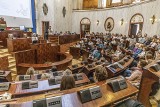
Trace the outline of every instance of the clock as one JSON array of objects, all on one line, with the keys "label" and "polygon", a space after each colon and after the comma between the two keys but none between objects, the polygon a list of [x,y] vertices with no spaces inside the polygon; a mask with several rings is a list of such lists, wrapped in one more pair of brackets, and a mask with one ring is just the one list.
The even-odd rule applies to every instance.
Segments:
[{"label": "clock", "polygon": [[48,13],[48,7],[46,3],[44,3],[43,6],[43,11],[44,15],[47,15]]}]

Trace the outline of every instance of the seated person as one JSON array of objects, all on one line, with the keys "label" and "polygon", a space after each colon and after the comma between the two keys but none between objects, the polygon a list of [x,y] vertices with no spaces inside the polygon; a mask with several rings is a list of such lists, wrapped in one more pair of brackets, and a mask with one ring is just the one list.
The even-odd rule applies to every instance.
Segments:
[{"label": "seated person", "polygon": [[131,70],[126,70],[124,73],[125,78],[131,82],[132,83],[140,83],[140,81],[142,76],[143,70],[143,66],[144,68],[147,64],[148,63],[144,60],[140,60],[138,63],[137,67],[132,67]]},{"label": "seated person", "polygon": [[43,73],[41,77],[42,80],[44,80],[48,79],[52,77],[52,75],[48,73]]},{"label": "seated person", "polygon": [[98,43],[97,47],[98,45],[98,48],[104,48],[104,44],[100,41],[96,43]]},{"label": "seated person", "polygon": [[101,65],[99,65],[95,68],[94,77],[93,75],[94,82],[97,82],[105,80],[108,78],[108,73],[106,69],[106,68]]},{"label": "seated person", "polygon": [[138,55],[139,58],[144,58],[147,50],[147,47],[143,47],[143,49],[141,53],[139,54]]},{"label": "seated person", "polygon": [[157,42],[154,38],[151,43],[148,45],[152,48],[155,48],[157,46]]},{"label": "seated person", "polygon": [[73,76],[71,75],[65,75],[67,76],[63,76],[61,81],[60,88],[61,92],[63,90],[72,89],[70,88],[75,88],[76,87],[75,84],[75,80]]},{"label": "seated person", "polygon": [[63,76],[71,75],[72,73],[73,72],[69,69],[65,69],[67,70],[63,71]]},{"label": "seated person", "polygon": [[38,74],[38,71],[35,71],[33,67],[29,67],[31,68],[27,68],[29,69],[27,70],[26,75],[31,75]]},{"label": "seated person", "polygon": [[79,42],[77,42],[75,46],[75,47],[80,48],[81,46]]},{"label": "seated person", "polygon": [[154,58],[152,54],[149,53],[145,55],[145,59],[148,64],[152,62]]},{"label": "seated person", "polygon": [[138,48],[135,50],[132,57],[135,59],[139,56],[138,55],[144,50],[142,50],[144,45],[143,44],[139,44]]},{"label": "seated person", "polygon": [[56,66],[51,66],[53,67],[49,70],[52,72],[58,71]]},{"label": "seated person", "polygon": [[36,33],[33,33],[32,36],[31,40],[32,38],[32,43],[38,43],[38,38]]}]

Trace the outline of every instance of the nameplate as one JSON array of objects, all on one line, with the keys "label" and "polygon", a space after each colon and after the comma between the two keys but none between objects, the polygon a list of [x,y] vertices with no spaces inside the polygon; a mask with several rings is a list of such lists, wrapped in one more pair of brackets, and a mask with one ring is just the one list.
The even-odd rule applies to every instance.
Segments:
[{"label": "nameplate", "polygon": [[87,89],[81,90],[77,93],[80,95],[80,98],[82,102],[83,103],[96,99],[102,97],[102,95],[101,90],[99,86],[95,86],[97,87],[92,87]]},{"label": "nameplate", "polygon": [[106,80],[110,82],[107,82],[108,85],[112,88],[113,92],[116,92],[127,88],[128,87],[126,81],[124,77],[120,76],[119,77],[111,78],[110,80]]},{"label": "nameplate", "polygon": [[24,80],[30,80],[31,78],[31,76],[29,75],[24,75]]},{"label": "nameplate", "polygon": [[128,87],[125,79],[123,78],[122,78],[118,80],[119,85],[121,90],[122,90]]},{"label": "nameplate", "polygon": [[39,100],[34,100],[33,103],[33,107],[47,107],[46,100],[47,99],[41,99]]},{"label": "nameplate", "polygon": [[74,77],[75,81],[82,80],[83,80],[83,78],[82,74],[75,74]]},{"label": "nameplate", "polygon": [[9,82],[7,83],[0,83],[0,91],[8,91],[9,89],[10,82],[9,84]]},{"label": "nameplate", "polygon": [[0,71],[0,75],[4,75],[5,73],[5,71]]},{"label": "nameplate", "polygon": [[56,76],[55,78],[56,84],[61,84],[62,76]]},{"label": "nameplate", "polygon": [[31,78],[31,76],[29,75],[19,75],[19,81],[30,80]]},{"label": "nameplate", "polygon": [[52,79],[48,79],[48,82],[49,86],[56,85],[56,83],[55,78],[50,78]]},{"label": "nameplate", "polygon": [[92,100],[102,97],[102,94],[99,86],[91,88],[89,88]]},{"label": "nameplate", "polygon": [[72,68],[77,68],[78,67],[77,63],[76,65],[72,65]]},{"label": "nameplate", "polygon": [[46,98],[47,106],[48,107],[62,107],[62,100],[61,96],[55,96],[57,97]]},{"label": "nameplate", "polygon": [[56,71],[51,73],[53,73],[53,76],[62,76],[63,75],[63,71]]},{"label": "nameplate", "polygon": [[84,103],[92,100],[91,95],[89,89],[83,89],[85,90],[81,90],[77,93],[80,95],[81,102]]},{"label": "nameplate", "polygon": [[35,75],[36,79],[41,79],[42,74],[35,74],[34,77]]},{"label": "nameplate", "polygon": [[29,86],[30,89],[34,88],[38,88],[38,81],[30,81]]},{"label": "nameplate", "polygon": [[22,82],[22,90],[29,89],[30,88],[29,84],[31,83],[28,82]]},{"label": "nameplate", "polygon": [[155,64],[150,67],[150,68],[154,70],[156,72],[158,72],[160,69],[160,65],[156,64]]}]

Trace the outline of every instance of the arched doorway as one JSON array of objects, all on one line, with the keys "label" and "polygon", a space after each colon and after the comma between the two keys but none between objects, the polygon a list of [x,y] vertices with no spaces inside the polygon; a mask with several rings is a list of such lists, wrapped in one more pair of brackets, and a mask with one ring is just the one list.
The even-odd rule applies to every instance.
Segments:
[{"label": "arched doorway", "polygon": [[90,32],[90,29],[91,23],[89,18],[83,18],[80,22],[80,26],[81,36],[84,37],[87,32]]},{"label": "arched doorway", "polygon": [[133,34],[135,38],[135,36],[136,36],[140,29],[142,32],[144,19],[143,17],[140,13],[136,13],[138,14],[133,15],[130,21],[129,34],[129,35],[131,38]]}]

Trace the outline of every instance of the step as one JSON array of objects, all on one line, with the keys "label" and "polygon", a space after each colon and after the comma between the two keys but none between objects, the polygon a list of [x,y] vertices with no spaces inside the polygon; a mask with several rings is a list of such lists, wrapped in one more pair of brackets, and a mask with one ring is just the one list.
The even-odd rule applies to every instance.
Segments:
[{"label": "step", "polygon": [[15,58],[11,56],[8,56],[8,60],[13,60],[14,59],[15,61]]},{"label": "step", "polygon": [[14,72],[18,72],[17,71],[16,67],[14,68],[9,69]]},{"label": "step", "polygon": [[16,64],[9,64],[9,69],[14,68],[12,67],[16,67]]},{"label": "step", "polygon": [[16,62],[15,59],[10,59],[9,62],[10,63]]}]

